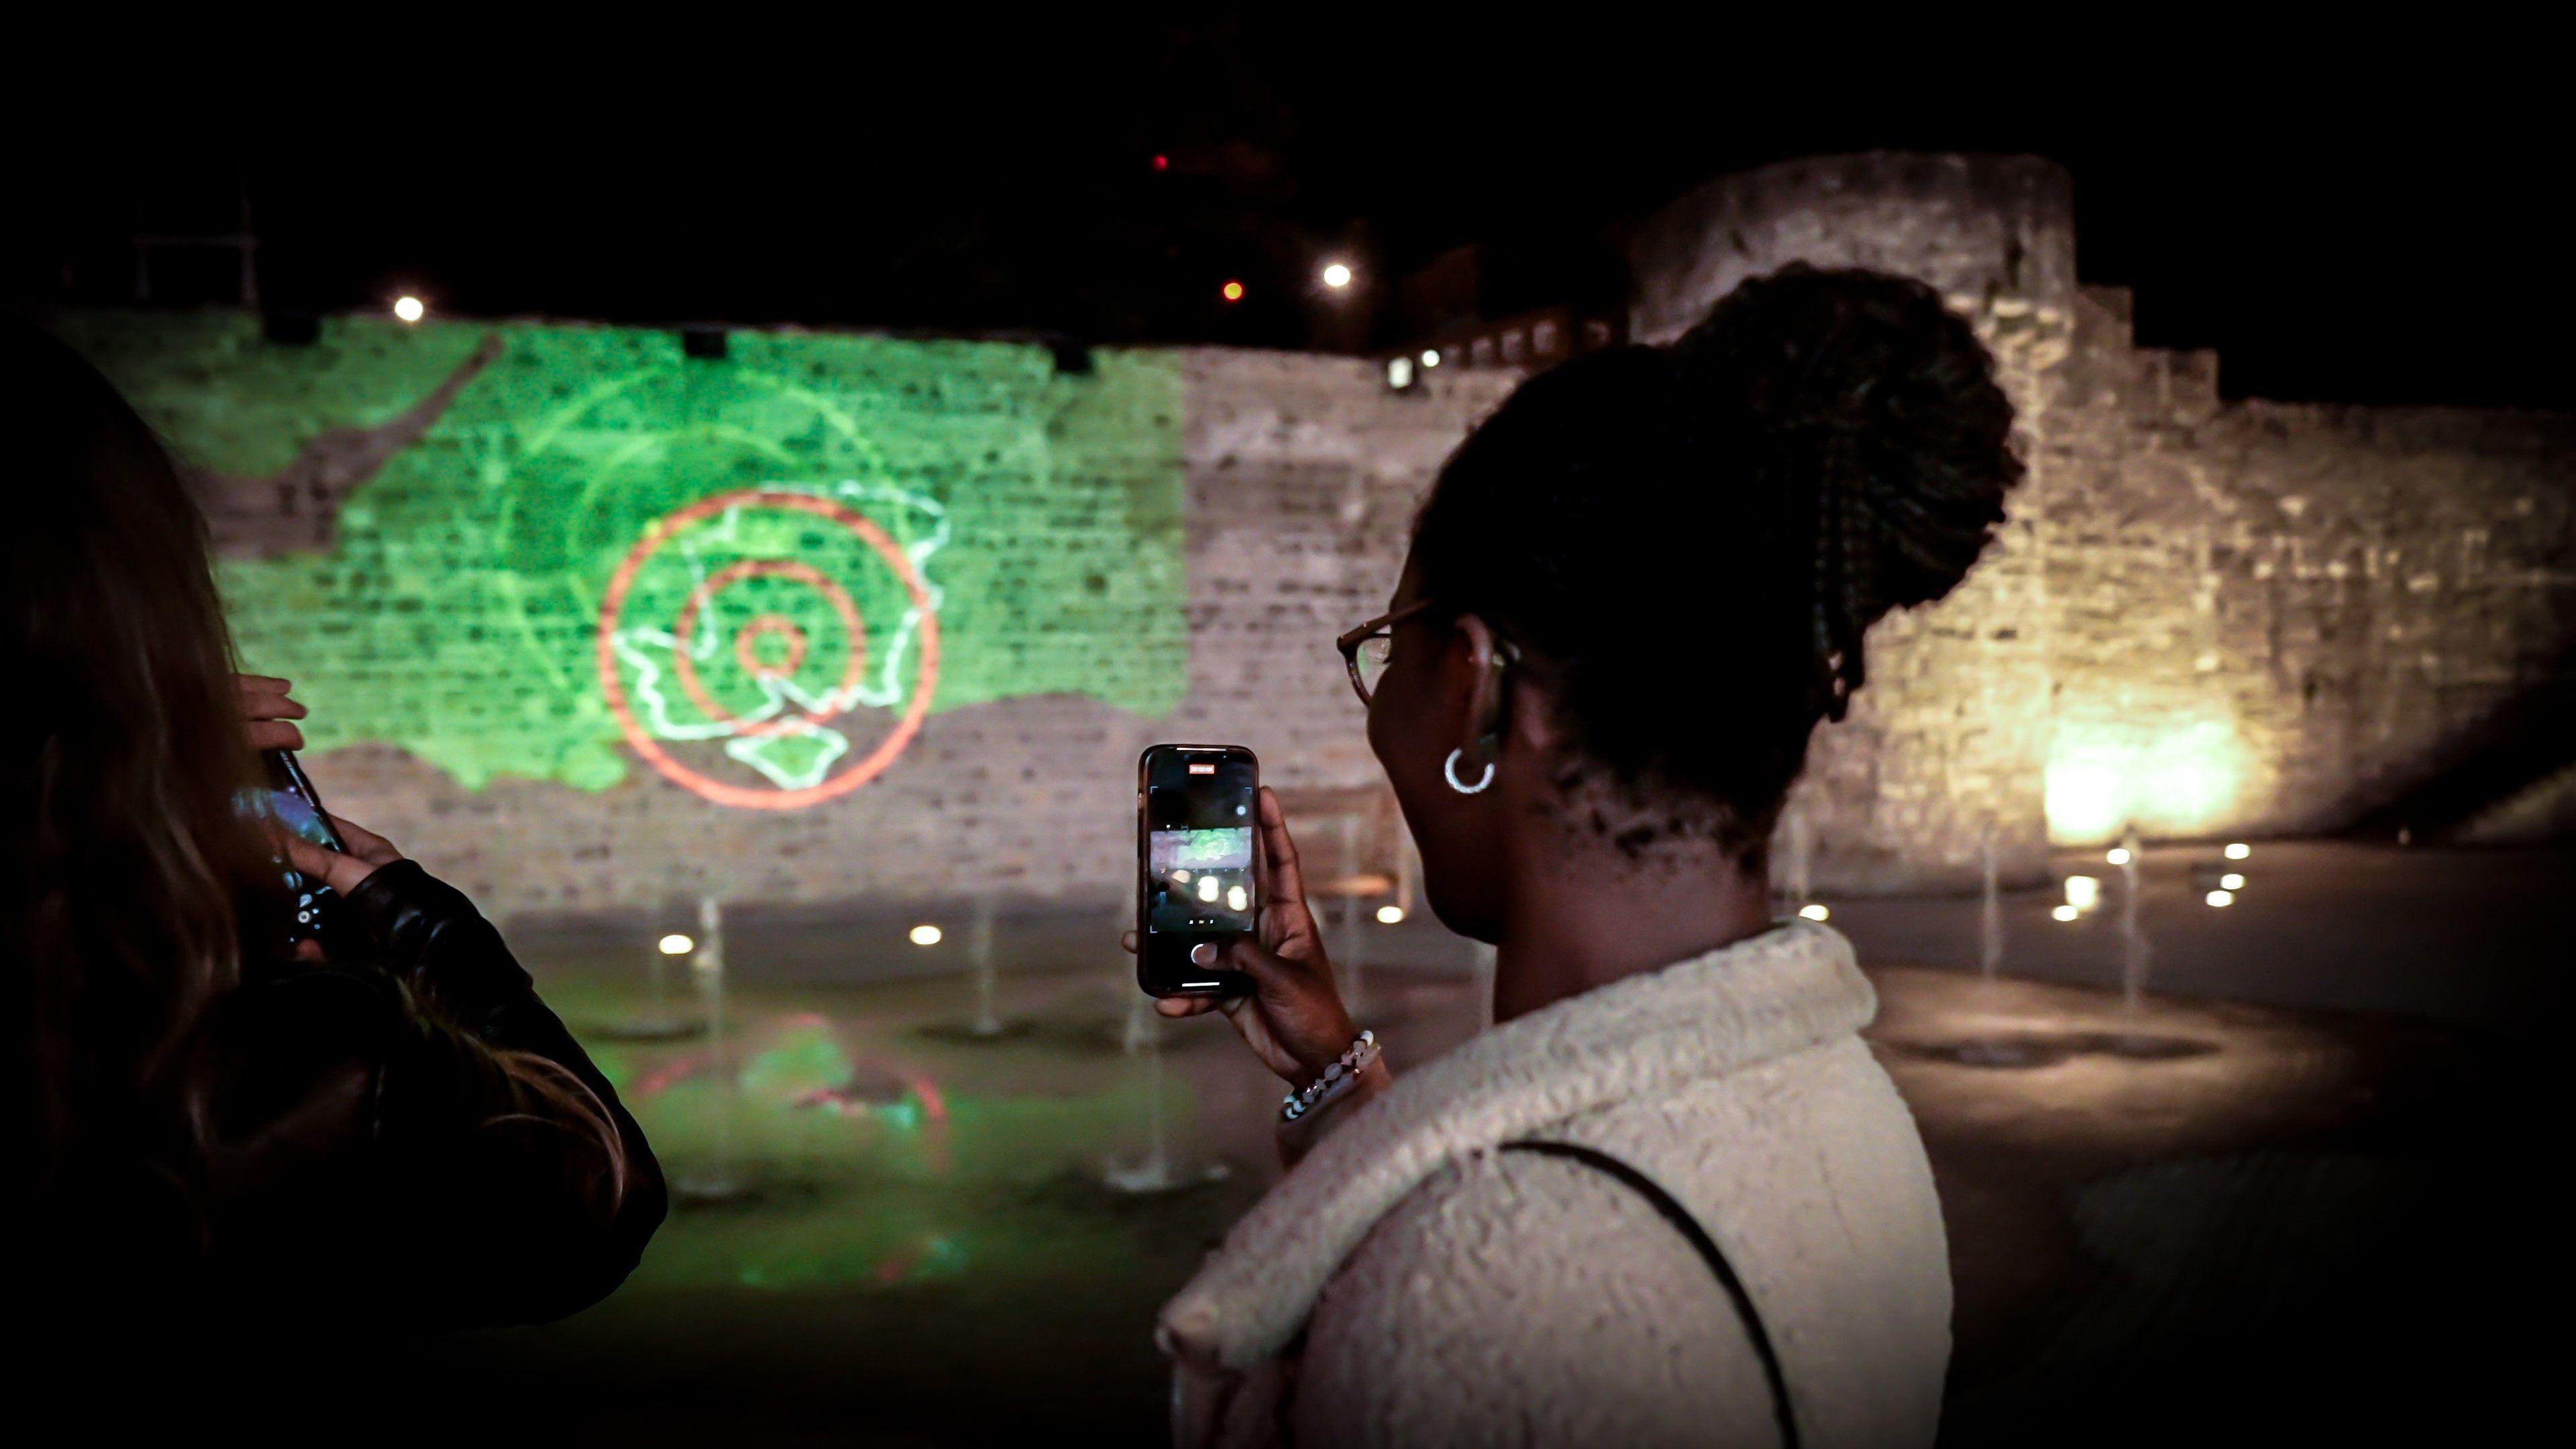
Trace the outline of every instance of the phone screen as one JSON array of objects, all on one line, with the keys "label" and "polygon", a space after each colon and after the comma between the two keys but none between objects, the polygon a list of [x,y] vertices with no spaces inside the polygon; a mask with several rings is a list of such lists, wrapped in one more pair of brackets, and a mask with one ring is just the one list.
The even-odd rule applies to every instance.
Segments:
[{"label": "phone screen", "polygon": [[1250,989],[1249,978],[1213,967],[1229,941],[1256,931],[1258,903],[1255,857],[1257,761],[1249,750],[1233,746],[1158,745],[1147,751],[1140,763],[1139,977],[1142,988],[1154,995],[1232,995]]},{"label": "phone screen", "polygon": [[[313,785],[291,752],[273,749],[262,754],[267,786],[249,792],[241,805],[246,813],[277,822],[299,838],[331,850],[345,853],[345,846],[331,826]],[[294,911],[287,933],[288,944],[318,936],[328,910],[337,897],[326,885],[305,876],[281,856],[273,856]]]}]

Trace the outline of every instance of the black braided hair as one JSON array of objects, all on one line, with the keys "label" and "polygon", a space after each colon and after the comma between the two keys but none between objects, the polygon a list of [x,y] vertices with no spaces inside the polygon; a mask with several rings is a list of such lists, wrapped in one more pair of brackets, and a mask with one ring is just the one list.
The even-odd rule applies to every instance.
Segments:
[{"label": "black braided hair", "polygon": [[1941,598],[1968,572],[2003,518],[2003,498],[2024,472],[2010,445],[2013,411],[1972,328],[1921,282],[1868,271],[1795,266],[1742,283],[1674,344],[1594,353],[1529,380],[1465,441],[1447,463],[1416,526],[1415,547],[1428,597],[1484,617],[1549,674],[1584,763],[1619,784],[1626,808],[1593,810],[1594,821],[1632,851],[1670,833],[1707,833],[1736,855],[1764,846],[1819,717],[1840,720],[1867,677],[1866,630],[1888,611]]}]

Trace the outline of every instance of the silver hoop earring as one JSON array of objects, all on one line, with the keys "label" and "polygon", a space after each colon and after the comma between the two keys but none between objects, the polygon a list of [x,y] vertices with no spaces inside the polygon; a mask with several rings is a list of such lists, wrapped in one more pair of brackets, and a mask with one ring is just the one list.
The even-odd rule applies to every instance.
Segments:
[{"label": "silver hoop earring", "polygon": [[1482,792],[1492,784],[1495,776],[1495,763],[1490,761],[1485,762],[1481,777],[1473,784],[1464,783],[1459,776],[1457,766],[1464,757],[1464,749],[1453,749],[1444,764],[1444,775],[1449,786],[1462,795],[1470,795]]}]

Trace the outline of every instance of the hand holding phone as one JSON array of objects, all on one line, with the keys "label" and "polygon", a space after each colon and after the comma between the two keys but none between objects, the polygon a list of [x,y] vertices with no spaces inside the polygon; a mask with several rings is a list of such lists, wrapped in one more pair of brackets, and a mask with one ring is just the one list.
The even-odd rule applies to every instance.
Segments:
[{"label": "hand holding phone", "polygon": [[[1351,1045],[1358,1032],[1339,996],[1320,931],[1306,905],[1301,864],[1276,793],[1258,788],[1252,803],[1255,925],[1250,935],[1228,936],[1216,960],[1224,977],[1244,983],[1231,994],[1189,990],[1158,994],[1157,1013],[1174,1018],[1221,1010],[1265,1066],[1296,1087],[1310,1082]],[[1146,982],[1151,917],[1140,908],[1140,930],[1128,942],[1138,954],[1140,983]]]},{"label": "hand holding phone", "polygon": [[279,828],[282,854],[279,860],[294,916],[287,930],[288,948],[319,937],[337,898],[322,871],[305,868],[294,860],[297,845],[318,852],[345,853],[346,846],[322,806],[316,790],[291,751],[275,747],[260,752],[268,786],[258,805],[259,814]]},{"label": "hand holding phone", "polygon": [[1140,757],[1138,802],[1139,926],[1139,986],[1153,996],[1241,996],[1253,987],[1244,973],[1219,966],[1230,945],[1255,935],[1259,912],[1253,812],[1258,791],[1258,764],[1251,751],[1242,747],[1165,744],[1151,747]]}]

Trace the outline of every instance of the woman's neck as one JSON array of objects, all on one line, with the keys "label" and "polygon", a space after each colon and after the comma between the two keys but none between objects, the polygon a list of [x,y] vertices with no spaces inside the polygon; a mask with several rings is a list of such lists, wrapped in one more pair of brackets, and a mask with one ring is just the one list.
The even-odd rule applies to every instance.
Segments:
[{"label": "woman's neck", "polygon": [[1628,976],[1648,972],[1758,934],[1771,926],[1767,872],[1745,869],[1704,840],[1668,841],[1633,860],[1603,837],[1559,837],[1544,851],[1513,863],[1495,977],[1495,1020],[1506,1021]]}]

